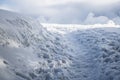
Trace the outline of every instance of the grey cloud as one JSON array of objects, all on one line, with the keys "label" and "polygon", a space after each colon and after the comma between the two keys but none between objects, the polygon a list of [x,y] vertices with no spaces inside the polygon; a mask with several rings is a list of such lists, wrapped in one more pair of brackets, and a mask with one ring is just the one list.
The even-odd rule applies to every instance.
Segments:
[{"label": "grey cloud", "polygon": [[[87,23],[86,20],[87,19],[89,19],[88,16],[91,12],[92,13],[94,14],[93,18],[98,19],[99,19],[99,20],[103,18],[104,17],[100,17],[102,16],[106,17],[106,18],[105,22],[106,21],[110,19],[117,20],[119,20],[120,12],[120,2],[114,3],[115,4],[99,5],[100,6],[89,4],[90,3],[78,2],[74,2],[74,0],[71,4],[71,2],[68,2],[64,4],[51,5],[50,7],[50,5],[44,6],[36,6],[32,5],[32,3],[30,3],[31,5],[28,5],[29,3],[23,4],[22,3],[24,2],[19,3],[19,0],[17,4],[12,6],[13,7],[14,7],[18,10],[23,14],[25,14],[36,17],[36,18],[39,17],[39,19],[41,22],[58,23],[68,24],[71,23],[85,23],[83,22]],[[14,4],[16,3],[15,1]],[[13,1],[15,0],[11,0]],[[97,18],[98,17],[100,18]]]},{"label": "grey cloud", "polygon": [[[53,15],[48,16],[49,18],[50,19],[46,22],[57,23],[83,23],[86,19],[89,13],[92,13],[90,12],[94,13],[94,17],[105,16],[107,21],[107,19],[113,19],[117,17],[118,19],[120,15],[120,5],[119,7],[120,2],[115,4],[104,6],[95,6],[87,4],[79,3],[71,3],[62,5],[50,6],[49,5],[48,9],[52,9],[57,10],[57,13]],[[44,15],[42,16],[46,16],[48,15]],[[102,19],[102,18],[103,17],[99,18]]]}]

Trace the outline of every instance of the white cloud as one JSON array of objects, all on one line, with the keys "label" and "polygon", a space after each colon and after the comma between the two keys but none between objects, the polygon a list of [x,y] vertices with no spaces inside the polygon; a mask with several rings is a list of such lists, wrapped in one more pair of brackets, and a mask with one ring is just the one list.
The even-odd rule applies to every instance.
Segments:
[{"label": "white cloud", "polygon": [[21,5],[32,6],[48,6],[62,4],[75,3],[85,3],[95,5],[107,5],[119,2],[120,0],[10,0],[13,1],[13,2]]},{"label": "white cloud", "polygon": [[15,3],[22,5],[20,4],[24,5],[29,6],[38,6],[36,7],[40,6],[40,7],[44,6],[48,6],[62,4],[66,4],[70,2],[83,2],[85,0],[10,0],[13,1]]},{"label": "white cloud", "polygon": [[86,19],[83,23],[86,24],[98,24],[96,23],[105,24],[109,22],[107,21],[111,20],[104,16],[95,17],[94,13],[89,13]]},{"label": "white cloud", "polygon": [[109,5],[119,2],[120,0],[86,0],[86,3],[91,4],[96,6]]},{"label": "white cloud", "polygon": [[2,9],[10,11],[19,12],[19,11],[15,9],[10,7],[11,6],[5,5],[0,5],[0,9]]},{"label": "white cloud", "polygon": [[[27,14],[34,16],[39,16],[43,18],[45,17],[46,18],[47,16],[48,20],[47,20],[48,22],[59,23],[82,23],[86,19],[86,23],[89,22],[93,23],[92,22],[90,19],[92,18],[92,20],[98,20],[98,22],[102,22],[101,23],[105,21],[105,23],[108,18],[113,18],[117,17],[120,13],[117,12],[120,10],[119,6],[120,0],[8,0],[8,1],[13,4],[6,3],[6,5],[4,2],[4,7],[2,4],[0,7],[2,9],[10,10],[14,11],[18,11],[22,13]],[[90,17],[86,15],[88,15],[91,12],[92,12],[96,15]],[[105,20],[99,20],[104,17]],[[118,20],[119,16],[117,19],[113,19],[116,20]],[[43,19],[43,21],[47,21],[44,19]],[[87,19],[85,18],[87,17]]]}]

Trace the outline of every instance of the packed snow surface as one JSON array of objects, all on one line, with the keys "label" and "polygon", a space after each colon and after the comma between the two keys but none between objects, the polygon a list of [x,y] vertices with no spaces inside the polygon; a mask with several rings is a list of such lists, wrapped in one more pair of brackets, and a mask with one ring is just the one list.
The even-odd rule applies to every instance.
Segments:
[{"label": "packed snow surface", "polygon": [[37,21],[29,17],[24,16],[16,13],[0,10],[0,80],[120,80],[120,29],[119,25],[115,25],[111,20],[108,24],[82,25],[74,25],[46,24],[41,24]]}]

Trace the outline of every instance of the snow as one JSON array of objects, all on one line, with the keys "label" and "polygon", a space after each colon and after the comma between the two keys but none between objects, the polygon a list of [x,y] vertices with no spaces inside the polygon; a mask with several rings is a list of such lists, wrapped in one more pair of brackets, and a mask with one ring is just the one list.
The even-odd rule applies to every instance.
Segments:
[{"label": "snow", "polygon": [[119,34],[120,36],[120,26],[113,23],[113,21],[109,21],[109,23],[101,25],[102,24],[86,25],[74,25],[70,24],[66,25],[56,24],[47,24],[43,23],[43,26],[48,30],[52,32],[58,33],[57,32],[65,37],[70,44],[71,42],[71,46],[74,51],[75,52],[70,55],[74,56],[73,62],[71,63],[73,63],[70,68],[70,72],[71,76],[70,75],[71,80],[108,80],[119,80],[120,78],[120,73],[119,69],[120,61],[119,56],[120,58],[119,52],[120,44],[119,40],[120,40]]},{"label": "snow", "polygon": [[[0,65],[0,80],[46,80],[55,79],[60,80],[61,77],[64,78],[68,76],[67,74],[68,74],[67,70],[71,63],[71,59],[70,61],[71,56],[69,55],[71,52],[67,44],[63,44],[64,40],[61,39],[61,35],[52,33],[43,28],[41,24],[35,20],[29,17],[15,13],[2,10],[0,10]],[[68,48],[64,49],[66,47],[68,47]]]},{"label": "snow", "polygon": [[[35,20],[31,17],[27,17],[23,15],[7,11],[1,10],[0,11],[0,80],[120,80],[120,29],[120,25],[116,25],[113,21],[108,21],[107,23],[103,24],[92,24],[88,25],[70,24],[46,24],[44,23],[40,24],[40,22]],[[101,16],[100,18],[97,18],[97,19],[101,20]]]},{"label": "snow", "polygon": [[44,26],[48,31],[57,32],[61,34],[68,34],[66,33],[71,32],[79,30],[93,29],[96,28],[111,28],[109,27],[119,28],[120,26],[120,25],[116,25],[112,20],[110,20],[105,24],[93,24],[87,25],[73,24],[50,24],[42,23],[43,26],[44,24]]}]

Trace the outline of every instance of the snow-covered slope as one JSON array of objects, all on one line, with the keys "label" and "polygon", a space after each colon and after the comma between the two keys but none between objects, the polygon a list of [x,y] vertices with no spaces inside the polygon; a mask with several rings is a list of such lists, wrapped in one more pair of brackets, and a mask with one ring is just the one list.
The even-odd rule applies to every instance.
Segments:
[{"label": "snow-covered slope", "polygon": [[69,54],[71,49],[69,49],[67,44],[63,43],[66,41],[61,38],[62,36],[58,34],[54,34],[50,32],[49,32],[41,26],[38,22],[33,19],[29,17],[26,17],[22,15],[8,11],[0,10],[0,80],[60,80],[62,79],[66,80],[68,77],[68,72],[67,70],[70,65],[71,61],[71,57]]},{"label": "snow-covered slope", "polygon": [[72,71],[71,76],[71,80],[120,80],[120,27],[119,25],[111,24],[106,24],[102,25],[98,24],[92,25],[68,25],[50,24],[43,24],[46,29],[53,32],[57,32],[60,33],[60,34],[65,36],[65,37],[71,44],[74,51],[75,51],[74,54],[72,54],[74,57],[73,62],[70,69]]},{"label": "snow-covered slope", "polygon": [[119,25],[115,25],[115,24],[111,22],[107,24],[99,25],[101,24],[91,25],[73,25],[45,24],[41,24],[35,20],[29,17],[24,16],[19,14],[7,11],[1,10],[0,11],[0,80],[120,80],[120,29]]},{"label": "snow-covered slope", "polygon": [[106,24],[98,24],[88,25],[74,24],[52,24],[42,23],[42,26],[43,24],[45,28],[50,31],[54,32],[58,32],[62,34],[67,34],[67,33],[79,30],[91,29],[98,28],[106,28],[104,27],[109,28],[110,27],[119,28],[120,26],[120,25],[116,25],[113,21],[110,21]]},{"label": "snow-covered slope", "polygon": [[[120,28],[100,28],[96,29],[80,30],[79,30],[71,33],[72,36],[75,40],[76,44],[82,45],[86,50],[85,49],[86,53],[85,51],[86,54],[83,55],[85,60],[86,59],[87,59],[84,64],[89,66],[86,66],[89,68],[86,75],[88,77],[85,79],[81,79],[84,80],[118,80],[120,79],[120,75],[119,72],[120,74],[119,68],[120,70],[120,31],[119,33],[120,29]],[[87,71],[83,71],[85,75],[86,72]]]}]

